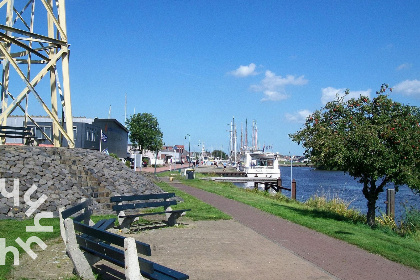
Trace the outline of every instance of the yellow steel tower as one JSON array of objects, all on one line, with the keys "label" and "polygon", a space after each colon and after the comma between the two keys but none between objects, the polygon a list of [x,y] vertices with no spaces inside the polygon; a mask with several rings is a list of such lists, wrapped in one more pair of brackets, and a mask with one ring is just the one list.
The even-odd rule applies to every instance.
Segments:
[{"label": "yellow steel tower", "polygon": [[[28,97],[32,94],[52,121],[52,138],[44,133],[44,137],[57,147],[60,146],[60,134],[66,139],[69,147],[74,148],[73,124],[69,75],[69,46],[67,38],[65,0],[0,0],[0,17],[4,12],[5,18],[5,23],[0,25],[0,61],[2,65],[0,125],[6,125],[6,121],[9,115],[17,108],[21,109],[27,117],[39,128],[29,112]],[[50,107],[44,100],[51,99]],[[61,106],[62,117],[57,115]],[[60,94],[61,103],[56,102]],[[16,78],[17,82],[11,83]],[[0,143],[5,143],[3,138]],[[44,82],[47,86],[41,86]],[[44,77],[46,81],[42,82]]]}]

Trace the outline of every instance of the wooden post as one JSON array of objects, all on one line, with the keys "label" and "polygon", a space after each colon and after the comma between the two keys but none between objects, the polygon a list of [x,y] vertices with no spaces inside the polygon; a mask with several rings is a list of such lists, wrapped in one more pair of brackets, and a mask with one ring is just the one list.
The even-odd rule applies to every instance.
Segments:
[{"label": "wooden post", "polygon": [[291,197],[293,200],[296,200],[296,182],[294,178],[292,181]]},{"label": "wooden post", "polygon": [[277,180],[277,192],[280,193],[283,191],[281,189],[282,185],[282,180],[283,179],[279,178]]},{"label": "wooden post", "polygon": [[387,189],[387,203],[386,201],[387,206],[387,210],[386,212],[387,216],[392,217],[394,220],[395,216],[395,189]]},{"label": "wooden post", "polygon": [[257,192],[258,188],[258,182],[254,182],[254,190],[256,190]]}]

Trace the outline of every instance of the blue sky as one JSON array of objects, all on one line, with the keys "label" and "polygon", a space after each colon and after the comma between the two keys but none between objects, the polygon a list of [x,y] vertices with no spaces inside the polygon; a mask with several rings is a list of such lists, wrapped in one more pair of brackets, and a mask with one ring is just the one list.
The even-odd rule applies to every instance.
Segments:
[{"label": "blue sky", "polygon": [[420,106],[420,1],[202,1],[182,0],[160,1],[92,1],[66,0],[68,38],[71,45],[70,72],[73,115],[79,116],[107,118],[111,104],[111,117],[124,122],[125,95],[127,95],[127,114],[148,112],[157,117],[167,145],[188,144],[184,137],[190,133],[192,150],[196,150],[199,142],[205,144],[206,149],[229,149],[229,123],[235,117],[239,140],[241,128],[248,119],[248,135],[251,135],[251,121],[257,121],[259,145],[273,146],[272,151],[284,154],[303,154],[303,149],[289,139],[288,134],[300,129],[306,116],[322,106],[336,94],[347,88],[356,94],[361,93],[372,96],[383,82],[395,88],[391,96],[395,101]]}]

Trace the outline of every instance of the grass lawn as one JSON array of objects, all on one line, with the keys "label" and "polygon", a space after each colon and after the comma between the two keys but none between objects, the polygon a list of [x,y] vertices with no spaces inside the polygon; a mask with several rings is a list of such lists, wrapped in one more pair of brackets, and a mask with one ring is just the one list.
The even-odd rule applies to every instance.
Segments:
[{"label": "grass lawn", "polygon": [[[60,235],[59,218],[52,219],[41,219],[41,226],[53,226],[53,232],[26,232],[26,226],[34,226],[34,219],[20,220],[0,220],[0,238],[5,239],[6,247],[12,246],[19,249],[19,255],[26,254],[26,253],[16,241],[17,238],[21,238],[22,241],[25,242],[32,236],[36,236],[40,238],[44,242],[49,239],[58,237]],[[5,265],[0,265],[0,279],[9,279],[7,278],[13,266],[13,253],[7,253],[5,261]]]},{"label": "grass lawn", "polygon": [[238,201],[304,226],[355,245],[375,254],[381,255],[393,261],[401,263],[405,265],[420,269],[420,241],[418,236],[410,236],[402,237],[388,228],[384,227],[372,228],[363,223],[353,221],[353,220],[331,212],[319,210],[291,200],[283,196],[276,196],[276,198],[263,192],[258,192],[241,189],[230,183],[222,183],[196,179],[192,180],[186,180],[181,177],[177,177],[182,183]]}]

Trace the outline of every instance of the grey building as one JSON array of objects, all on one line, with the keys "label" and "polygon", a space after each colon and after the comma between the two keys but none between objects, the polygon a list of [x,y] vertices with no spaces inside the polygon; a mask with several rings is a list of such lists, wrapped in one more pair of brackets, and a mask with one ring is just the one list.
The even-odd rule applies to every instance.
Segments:
[{"label": "grey building", "polygon": [[[75,145],[76,148],[80,148],[98,150],[101,148],[102,151],[106,150],[110,153],[115,153],[121,158],[127,158],[128,131],[117,119],[93,119],[82,117],[73,117],[73,129]],[[26,125],[31,128],[32,132],[35,137],[35,142],[41,146],[52,146],[45,135],[52,139],[52,122],[50,118],[46,117],[33,117],[34,121],[38,124],[39,128],[34,125],[29,119]],[[7,118],[7,125],[9,126],[24,127],[24,116],[11,116]],[[23,139],[15,138],[6,138],[6,144],[23,144]],[[101,142],[101,130],[107,137],[106,142]],[[68,147],[67,142],[64,137],[61,137],[62,145],[64,147]]]},{"label": "grey building", "polygon": [[101,146],[102,151],[105,149],[107,149],[109,153],[113,153],[118,155],[118,157],[123,158],[127,158],[128,156],[127,152],[128,138],[128,129],[124,126],[116,119],[102,119],[94,118],[93,125],[99,128],[106,137],[106,141],[102,141]]}]

